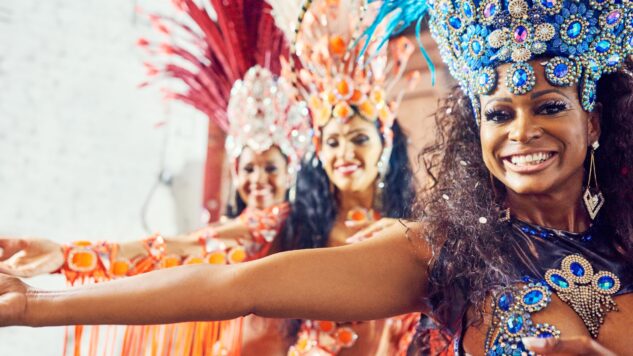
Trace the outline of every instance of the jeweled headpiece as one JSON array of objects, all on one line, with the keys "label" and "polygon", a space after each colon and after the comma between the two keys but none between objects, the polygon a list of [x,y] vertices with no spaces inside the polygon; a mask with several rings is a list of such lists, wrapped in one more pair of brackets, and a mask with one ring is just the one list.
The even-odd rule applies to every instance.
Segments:
[{"label": "jeweled headpiece", "polygon": [[[396,117],[396,112],[404,90],[395,90],[395,86],[403,76],[407,62],[415,48],[405,37],[393,41],[379,50],[377,41],[372,41],[367,47],[376,50],[359,57],[361,46],[356,44],[368,25],[365,13],[372,11],[366,8],[364,1],[352,0],[329,0],[285,1],[272,1],[277,23],[282,27],[293,42],[294,53],[300,61],[300,68],[294,68],[299,90],[307,102],[310,110],[317,149],[320,141],[321,129],[332,119],[346,121],[357,115],[371,122],[379,121],[385,144],[379,166],[385,174],[392,144],[392,126]],[[415,71],[406,76],[410,79],[418,78]],[[288,20],[294,14],[299,20],[294,23]]]},{"label": "jeweled headpiece", "polygon": [[[578,84],[582,107],[587,111],[593,111],[596,98],[596,83],[602,75],[616,71],[627,56],[633,53],[633,2],[628,0],[431,0],[385,0],[375,21],[379,22],[388,17],[388,26],[397,31],[418,20],[428,12],[431,33],[437,42],[443,59],[462,88],[472,98],[475,114],[479,117],[479,95],[485,95],[494,91],[498,80],[503,80],[514,95],[521,95],[531,91],[535,84],[534,70],[528,61],[543,57],[549,59],[542,61],[547,81],[553,86],[569,86]],[[513,63],[505,73],[497,73],[496,67],[506,63]]]},{"label": "jeweled headpiece", "polygon": [[310,144],[309,113],[305,102],[297,100],[296,89],[283,78],[276,78],[269,70],[257,65],[248,70],[243,79],[236,81],[232,88],[228,108],[229,129],[226,144],[227,150],[231,158],[237,159],[245,147],[250,147],[254,152],[260,153],[274,146],[278,147],[288,160],[290,173],[295,175],[304,152]]},{"label": "jeweled headpiece", "polygon": [[[277,78],[281,71],[281,58],[290,54],[284,34],[276,25],[270,13],[271,9],[265,0],[244,0],[234,1],[208,0],[207,6],[195,0],[176,0],[174,4],[189,17],[190,22],[180,22],[169,17],[150,15],[150,21],[159,32],[168,35],[164,42],[154,43],[141,38],[138,43],[153,55],[160,55],[157,64],[145,63],[151,78],[167,77],[177,79],[185,84],[185,90],[177,91],[164,89],[168,98],[183,101],[208,115],[211,125],[218,125],[227,135],[227,150],[231,158],[237,158],[246,145],[260,153],[275,144],[292,161],[288,168],[293,174],[297,168],[298,159],[306,148],[309,132],[308,110],[305,105],[296,100],[296,89]],[[208,7],[214,8],[215,18],[209,12]]]}]

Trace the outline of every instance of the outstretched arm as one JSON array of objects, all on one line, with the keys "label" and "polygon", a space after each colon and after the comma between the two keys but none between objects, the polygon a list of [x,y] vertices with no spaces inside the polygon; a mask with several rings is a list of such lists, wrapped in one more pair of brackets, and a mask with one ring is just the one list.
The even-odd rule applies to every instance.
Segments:
[{"label": "outstretched arm", "polygon": [[362,243],[343,247],[286,252],[244,264],[225,266],[198,265],[164,270],[116,281],[58,292],[33,291],[9,277],[0,279],[0,322],[35,326],[77,324],[148,324],[200,320],[228,319],[251,313],[268,317],[285,317],[336,320],[359,320],[374,319],[419,310],[426,287],[427,262],[430,255],[424,244],[418,241],[413,232],[407,238],[404,225],[396,224],[377,237]]}]

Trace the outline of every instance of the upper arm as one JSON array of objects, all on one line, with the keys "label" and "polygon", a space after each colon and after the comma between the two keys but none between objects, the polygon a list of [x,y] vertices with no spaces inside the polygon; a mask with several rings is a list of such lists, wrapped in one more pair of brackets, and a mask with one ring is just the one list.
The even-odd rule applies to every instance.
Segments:
[{"label": "upper arm", "polygon": [[423,243],[416,243],[406,234],[407,228],[400,224],[395,224],[368,241],[341,247],[293,251],[281,253],[241,265],[239,273],[239,283],[245,287],[244,297],[252,312],[260,316],[334,320],[346,321],[376,319],[421,310],[423,298],[426,292],[428,251]]}]

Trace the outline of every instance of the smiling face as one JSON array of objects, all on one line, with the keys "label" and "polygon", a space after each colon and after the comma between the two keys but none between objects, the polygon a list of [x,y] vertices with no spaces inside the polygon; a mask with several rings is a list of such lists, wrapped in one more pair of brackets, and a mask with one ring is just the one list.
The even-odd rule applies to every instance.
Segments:
[{"label": "smiling face", "polygon": [[284,201],[288,187],[290,178],[287,171],[287,161],[285,157],[277,147],[273,147],[259,154],[248,147],[244,147],[238,161],[237,174],[236,178],[237,184],[237,189],[241,199],[251,208],[264,209]]},{"label": "smiling face", "polygon": [[362,192],[369,188],[378,176],[378,170],[377,166],[383,147],[379,133],[374,123],[365,120],[358,116],[354,117],[345,123],[332,119],[323,127],[321,148],[319,156],[327,174],[332,183],[341,191],[354,192]]},{"label": "smiling face", "polygon": [[[508,188],[518,194],[545,194],[552,192],[573,181],[582,182],[584,162],[588,147],[599,138],[599,109],[591,113],[585,112],[580,105],[577,86],[565,87],[554,87],[547,82],[541,61],[530,61],[536,73],[536,86],[525,95],[512,95],[501,79],[495,92],[490,95],[481,96],[482,120],[480,127],[480,135],[484,161],[490,172]],[[497,67],[498,73],[504,74],[510,64]]]}]

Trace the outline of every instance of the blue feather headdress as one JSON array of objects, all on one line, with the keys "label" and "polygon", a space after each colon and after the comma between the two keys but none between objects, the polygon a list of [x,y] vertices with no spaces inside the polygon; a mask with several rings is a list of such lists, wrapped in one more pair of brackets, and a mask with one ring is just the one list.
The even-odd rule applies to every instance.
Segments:
[{"label": "blue feather headdress", "polygon": [[[428,13],[429,25],[432,35],[438,44],[441,56],[452,75],[472,100],[476,118],[480,115],[479,96],[494,92],[498,80],[503,80],[513,94],[522,95],[531,91],[536,82],[534,70],[529,61],[536,58],[549,58],[543,63],[547,81],[554,86],[565,86],[578,85],[581,104],[586,111],[593,111],[596,98],[596,84],[599,78],[620,68],[627,56],[633,54],[633,0],[386,0],[382,4],[374,26],[387,20],[387,28],[396,33],[416,22],[418,36],[422,18]],[[506,63],[513,63],[505,73],[498,73],[496,67]],[[371,26],[366,35],[371,36]]]}]

